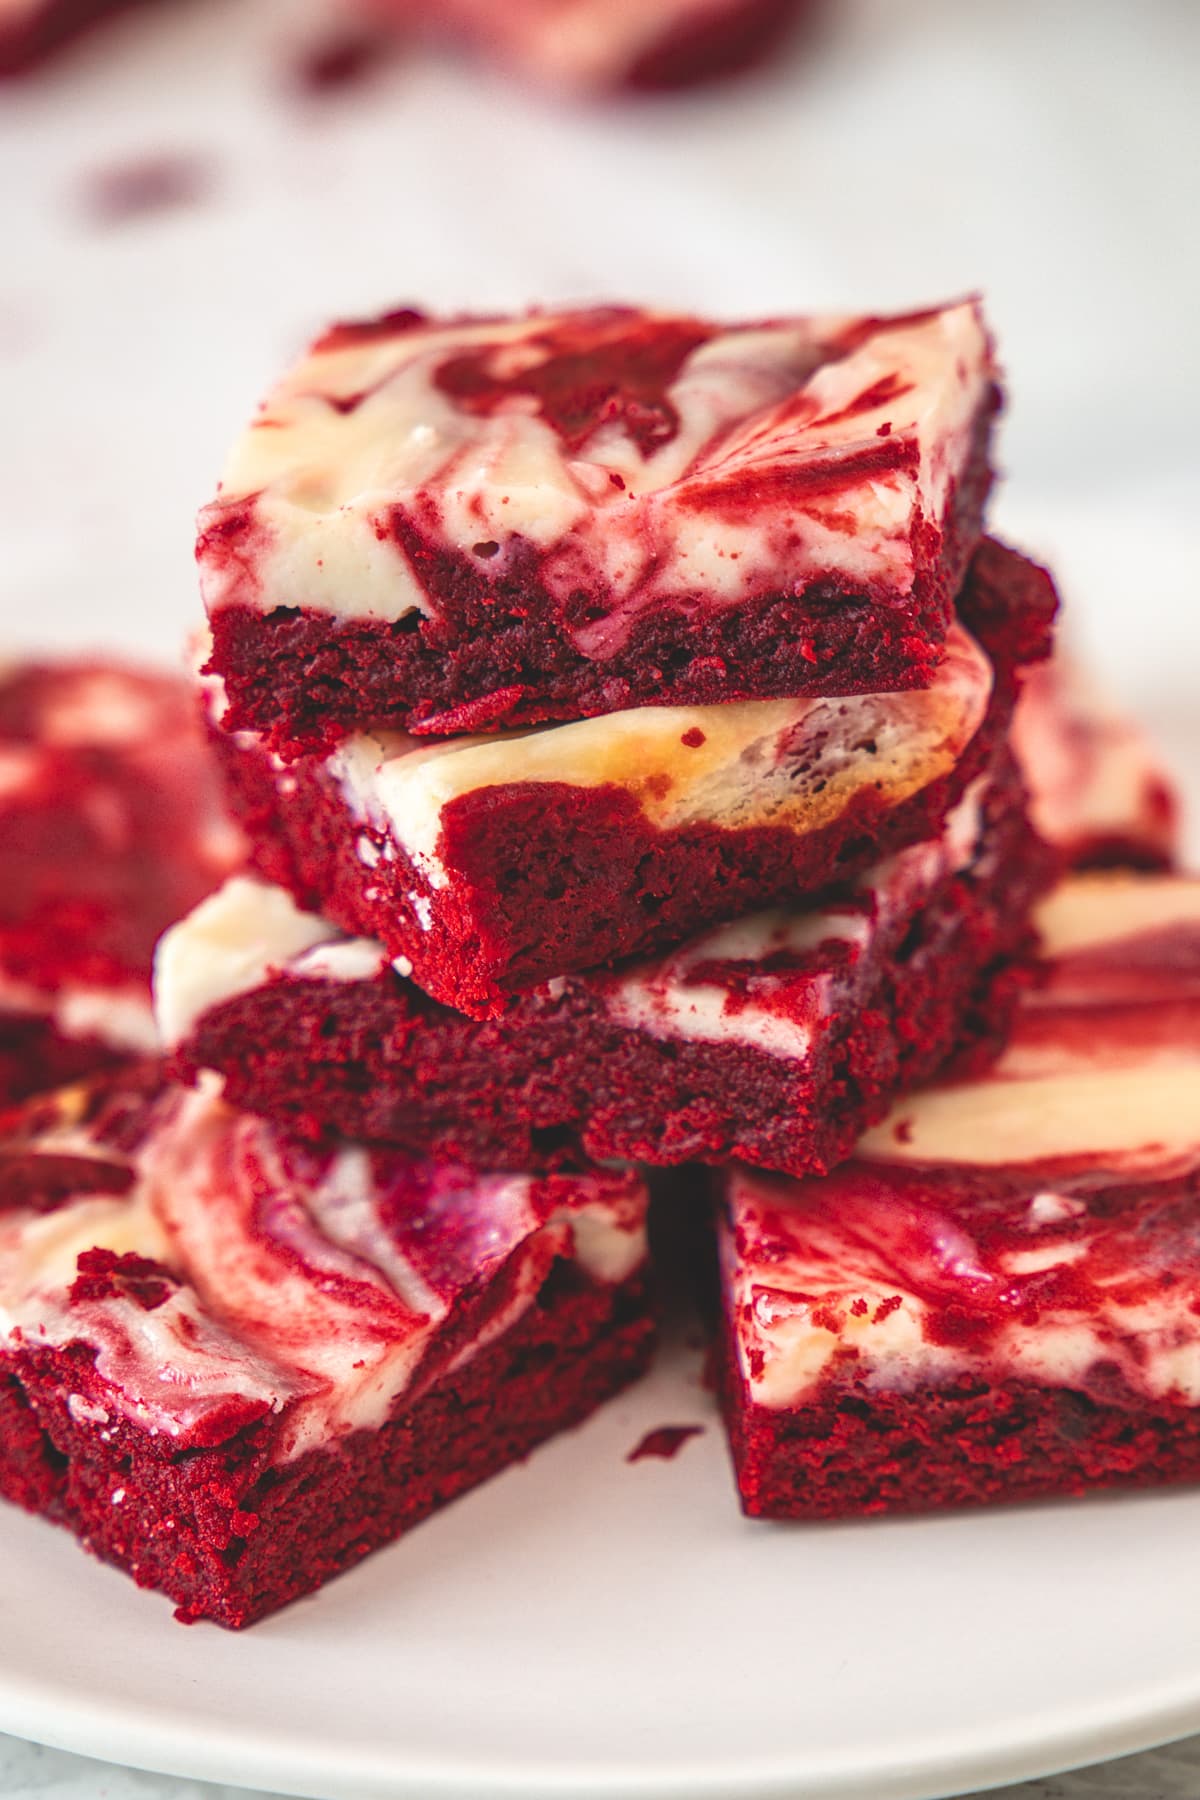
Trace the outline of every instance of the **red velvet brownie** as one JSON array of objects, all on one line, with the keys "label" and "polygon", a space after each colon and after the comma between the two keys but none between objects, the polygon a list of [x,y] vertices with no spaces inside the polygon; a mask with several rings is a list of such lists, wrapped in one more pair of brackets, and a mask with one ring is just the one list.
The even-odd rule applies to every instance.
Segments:
[{"label": "red velvet brownie", "polygon": [[986,1076],[926,1090],[901,1102],[833,1175],[796,1184],[735,1169],[727,1176],[721,1242],[727,1333],[724,1392],[743,1507],[757,1516],[815,1518],[1080,1493],[1093,1488],[1197,1480],[1200,1462],[1200,880],[1116,872],[1071,877],[1039,911],[1048,962],[1020,1010],[1010,1045]]},{"label": "red velvet brownie", "polygon": [[241,840],[225,817],[192,694],[183,680],[112,665],[63,663],[14,666],[0,672],[0,1100],[16,1098],[155,1045],[149,986],[153,949],[159,933],[219,884],[241,858]]},{"label": "red velvet brownie", "polygon": [[484,0],[360,0],[358,8],[408,36],[449,38],[535,81],[575,92],[677,88],[738,72],[764,58],[806,6],[804,0],[507,0],[503,6]]},{"label": "red velvet brownie", "polygon": [[326,748],[348,730],[398,728],[443,734],[618,712],[638,705],[700,705],[777,696],[862,693],[927,684],[942,654],[989,487],[988,438],[999,394],[981,309],[970,301],[893,318],[811,317],[722,325],[690,316],[612,307],[507,318],[431,319],[410,310],[331,329],[271,392],[233,450],[216,499],[201,512],[197,559],[213,636],[209,668],[226,682],[229,728],[257,730],[281,753]]},{"label": "red velvet brownie", "polygon": [[1009,717],[1015,659],[1044,646],[1055,597],[1048,576],[1013,553],[991,544],[975,559],[967,594],[996,665],[959,625],[929,687],[898,693],[642,709],[535,730],[430,743],[401,734],[358,734],[324,757],[283,764],[253,735],[217,733],[235,809],[245,824],[258,871],[349,931],[377,938],[430,995],[477,1018],[497,1013],[511,995],[547,979],[676,943],[708,924],[843,883],[906,843],[937,835],[946,812],[986,764]]},{"label": "red velvet brownie", "polygon": [[837,1162],[900,1089],[932,1074],[955,1048],[1002,1030],[1014,991],[1009,960],[1025,945],[1031,901],[1049,884],[1052,859],[1031,843],[1020,785],[1006,757],[993,778],[979,777],[934,839],[909,846],[822,906],[761,913],[717,929],[651,962],[555,979],[520,997],[502,1018],[480,1024],[436,1003],[399,975],[378,942],[347,938],[274,887],[238,877],[163,938],[155,976],[159,1022],[182,1076],[217,1071],[230,1101],[314,1135],[419,1143],[441,1154],[473,1154],[520,1165],[564,1136],[580,1138],[590,1154],[664,1164],[732,1158],[801,1174]]},{"label": "red velvet brownie", "polygon": [[136,0],[0,0],[0,78],[24,73],[102,20],[133,5]]},{"label": "red velvet brownie", "polygon": [[1031,790],[1033,823],[1044,840],[1060,848],[1071,865],[1078,867],[1128,866],[1167,869],[1177,860],[1180,806],[1172,777],[1137,722],[1111,704],[1079,665],[1061,653],[1026,674],[1014,716],[1011,738]]},{"label": "red velvet brownie", "polygon": [[653,1337],[645,1275],[645,1191],[633,1171],[504,1175],[353,1146],[317,1151],[201,1092],[164,1088],[155,1070],[144,1065],[36,1100],[3,1119],[0,1161],[1,1492],[73,1530],[88,1549],[175,1600],[181,1617],[241,1627],[312,1589],[588,1412],[642,1369]]}]

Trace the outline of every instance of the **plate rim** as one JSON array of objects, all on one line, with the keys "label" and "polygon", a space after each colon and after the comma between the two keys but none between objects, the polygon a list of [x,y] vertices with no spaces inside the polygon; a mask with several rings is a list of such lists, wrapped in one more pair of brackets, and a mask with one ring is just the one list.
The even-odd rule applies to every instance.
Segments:
[{"label": "plate rim", "polygon": [[118,1714],[103,1699],[74,1697],[68,1705],[57,1686],[0,1668],[0,1732],[120,1767],[312,1800],[634,1800],[924,1800],[944,1800],[1059,1774],[1158,1748],[1200,1731],[1200,1658],[1193,1672],[1131,1698],[1117,1714],[1105,1699],[1063,1711],[1050,1703],[1019,1736],[1002,1720],[987,1734],[950,1729],[929,1740],[928,1751],[897,1763],[894,1750],[872,1755],[869,1742],[856,1757],[827,1756],[814,1768],[789,1757],[752,1762],[707,1758],[703,1764],[588,1771],[577,1765],[472,1759],[457,1753],[410,1758],[402,1768],[376,1748],[360,1752],[329,1740],[290,1750],[268,1732],[222,1722],[218,1731],[186,1709],[124,1707]]}]

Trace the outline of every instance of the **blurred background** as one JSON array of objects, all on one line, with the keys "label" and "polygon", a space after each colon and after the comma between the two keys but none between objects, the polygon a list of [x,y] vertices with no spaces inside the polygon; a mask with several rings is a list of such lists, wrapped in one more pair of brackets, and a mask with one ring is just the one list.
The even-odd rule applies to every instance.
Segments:
[{"label": "blurred background", "polygon": [[5,473],[0,486],[0,609],[7,643],[119,645],[170,658],[199,615],[191,556],[191,515],[212,490],[228,441],[271,378],[325,319],[407,302],[462,310],[591,297],[658,301],[732,317],[825,308],[883,310],[979,289],[985,293],[1009,380],[995,526],[1054,561],[1072,609],[1072,630],[1121,694],[1185,731],[1198,655],[1200,312],[1200,7],[1188,0],[831,1],[752,75],[678,94],[579,97],[518,80],[486,60],[414,43],[358,59],[357,78],[313,86],[338,46],[335,0],[155,0],[96,31],[32,76],[0,86],[0,359]]},{"label": "blurred background", "polygon": [[[326,320],[407,303],[459,311],[591,298],[652,301],[733,318],[822,309],[882,311],[982,290],[1010,387],[994,527],[1052,563],[1068,602],[1069,631],[1117,694],[1141,711],[1200,788],[1196,679],[1200,663],[1200,3],[1174,0],[829,0],[753,74],[679,94],[579,96],[520,79],[487,60],[421,42],[366,49],[331,0],[151,0],[0,92],[0,636],[4,648],[109,647],[171,661],[200,618],[192,558],[192,515],[211,494],[229,441],[268,383]],[[93,1767],[46,1755],[47,1780],[80,1797],[95,1791]],[[106,1792],[166,1793],[156,1778],[114,1774]],[[1195,1793],[1194,1746],[1172,1791]]]}]

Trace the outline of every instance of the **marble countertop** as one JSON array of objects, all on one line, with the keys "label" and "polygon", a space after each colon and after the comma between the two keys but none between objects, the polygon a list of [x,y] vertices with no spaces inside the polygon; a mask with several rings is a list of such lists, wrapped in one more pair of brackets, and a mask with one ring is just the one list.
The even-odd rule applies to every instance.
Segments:
[{"label": "marble countertop", "polygon": [[[0,1735],[0,1791],[7,1800],[256,1800],[250,1790],[149,1774],[111,1766]],[[1008,1800],[1191,1800],[1200,1790],[1200,1736],[1166,1748],[1070,1774],[1031,1782],[1002,1790]]]}]

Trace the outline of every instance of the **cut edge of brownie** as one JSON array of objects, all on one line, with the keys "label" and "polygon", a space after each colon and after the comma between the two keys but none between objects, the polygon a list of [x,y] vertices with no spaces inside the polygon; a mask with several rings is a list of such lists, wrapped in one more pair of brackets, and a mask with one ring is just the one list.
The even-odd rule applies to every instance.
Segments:
[{"label": "cut edge of brownie", "polygon": [[97,1037],[73,1037],[60,1030],[54,1019],[44,1015],[0,1011],[0,1105],[9,1106],[44,1090],[60,1087],[128,1061],[131,1051]]},{"label": "cut edge of brownie", "polygon": [[[990,430],[1002,396],[993,384],[979,415],[971,455],[948,500],[945,532],[926,519],[916,526],[914,587],[904,607],[836,584],[814,584],[798,596],[780,592],[694,618],[678,607],[639,620],[619,653],[600,661],[583,656],[563,630],[547,630],[548,595],[529,618],[533,567],[499,583],[485,580],[464,556],[422,544],[405,525],[407,554],[437,562],[443,618],[342,622],[299,605],[261,613],[241,603],[219,607],[210,614],[211,645],[205,671],[223,678],[228,702],[226,729],[258,731],[273,752],[289,759],[328,750],[353,730],[398,728],[441,735],[600,715],[646,705],[705,704],[793,695],[844,695],[925,685],[954,616],[955,599],[982,534],[984,505],[993,479],[989,458]],[[603,605],[603,596],[579,594],[579,609]]]},{"label": "cut edge of brownie", "polygon": [[280,979],[216,1005],[200,1016],[174,1052],[175,1073],[192,1080],[204,1067],[219,1071],[231,1102],[267,1116],[281,1114],[306,1136],[345,1135],[423,1145],[441,1155],[470,1154],[521,1161],[579,1139],[593,1158],[624,1157],[659,1164],[730,1157],[799,1175],[836,1163],[901,1088],[932,1075],[947,1059],[998,1041],[1022,976],[1013,962],[1031,942],[1029,909],[1058,871],[1058,860],[1029,833],[1021,785],[1006,753],[985,795],[976,864],[942,877],[916,913],[899,923],[893,954],[854,1011],[840,1017],[808,1066],[752,1046],[655,1035],[611,1017],[605,1003],[606,978],[574,977],[525,995],[497,1022],[471,1023],[389,974],[352,982]]},{"label": "cut edge of brownie", "polygon": [[350,932],[374,937],[409,964],[413,979],[435,998],[478,1019],[494,1016],[518,993],[548,978],[617,961],[680,940],[702,927],[796,895],[842,884],[893,850],[933,834],[949,808],[984,765],[1009,724],[1022,665],[1048,655],[1057,595],[1043,568],[990,539],[977,551],[962,599],[964,620],[994,664],[995,680],[989,711],[955,767],[897,805],[886,807],[869,786],[831,824],[800,834],[772,825],[739,830],[704,823],[656,829],[627,787],[546,782],[511,783],[461,795],[444,807],[440,852],[459,877],[449,886],[436,886],[393,839],[373,848],[369,880],[358,849],[361,832],[327,763],[307,757],[282,771],[263,741],[229,733],[227,716],[215,733],[232,805],[251,839],[256,870]]},{"label": "cut edge of brownie", "polygon": [[751,1399],[726,1329],[720,1344],[718,1383],[742,1509],[749,1517],[782,1520],[835,1520],[1081,1496],[1093,1492],[1200,1481],[1200,1411],[1180,1401],[1105,1402],[1070,1388],[1017,1380],[994,1384],[981,1376],[964,1375],[939,1387],[922,1387],[912,1394],[869,1389],[849,1376],[830,1376],[817,1393],[796,1408],[771,1408]]},{"label": "cut edge of brownie", "polygon": [[552,1267],[532,1307],[501,1336],[398,1410],[379,1432],[361,1431],[278,1467],[268,1462],[269,1428],[253,1423],[232,1439],[208,1449],[175,1452],[125,1420],[107,1424],[101,1443],[96,1422],[105,1396],[82,1343],[49,1350],[33,1344],[0,1355],[0,1495],[71,1530],[89,1551],[174,1600],[180,1620],[208,1619],[238,1629],[317,1588],[465,1492],[524,1457],[552,1435],[578,1423],[643,1371],[653,1348],[655,1326],[645,1274],[611,1285],[592,1281],[562,1259]]}]

